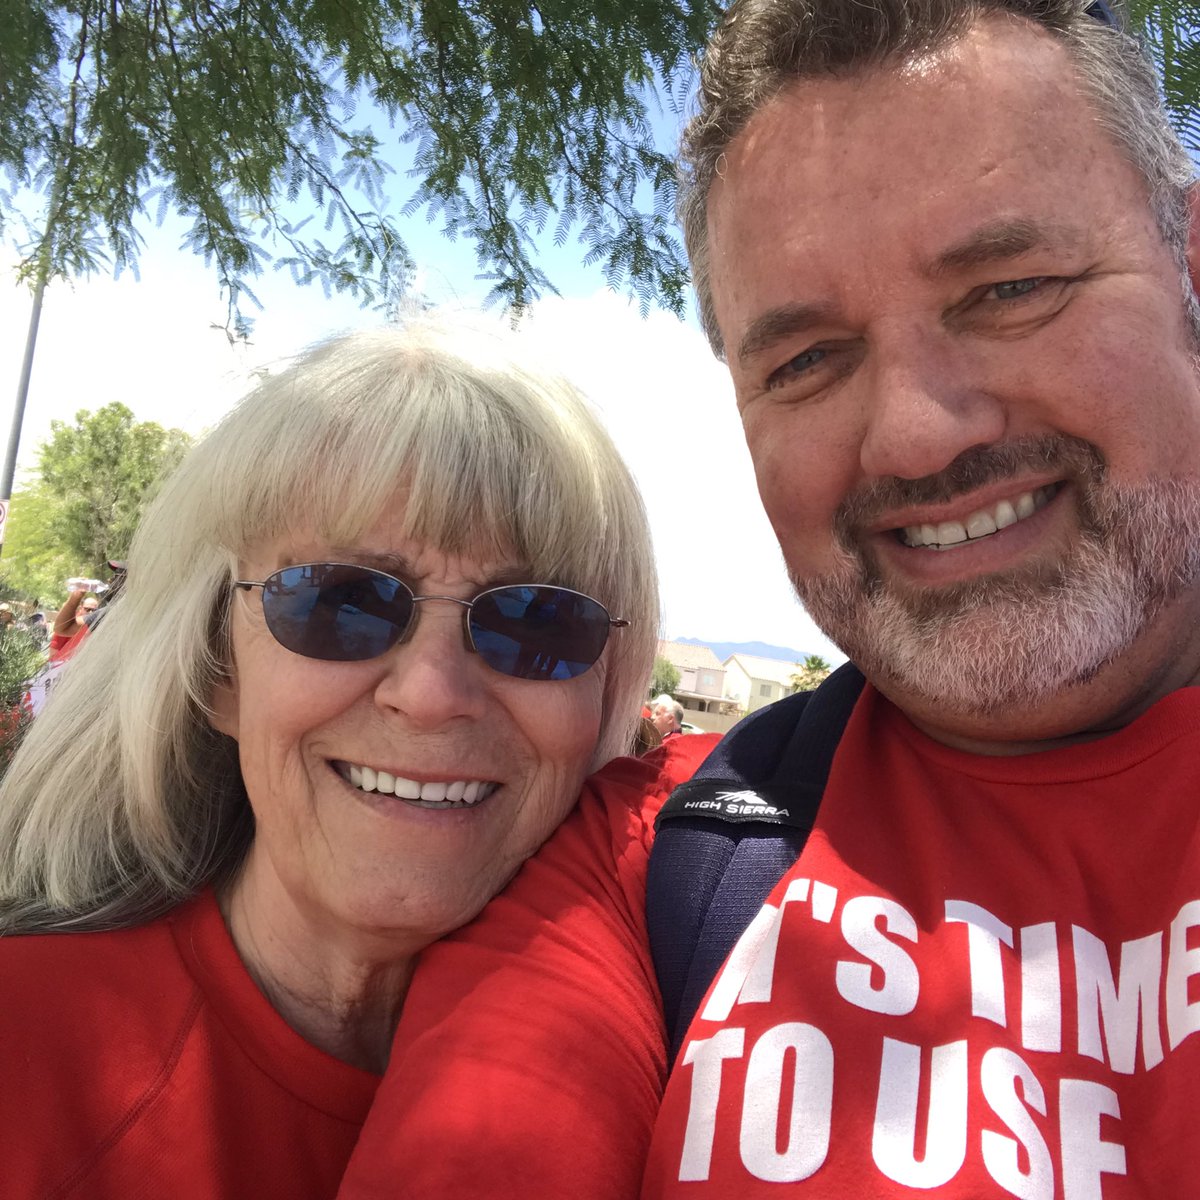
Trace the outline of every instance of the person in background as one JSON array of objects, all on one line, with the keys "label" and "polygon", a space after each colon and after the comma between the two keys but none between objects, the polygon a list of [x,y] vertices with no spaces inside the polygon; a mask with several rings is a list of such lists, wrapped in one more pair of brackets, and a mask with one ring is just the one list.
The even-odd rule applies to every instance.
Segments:
[{"label": "person in background", "polygon": [[[637,488],[596,418],[572,386],[523,362],[519,346],[464,326],[425,317],[399,329],[336,338],[260,384],[189,456],[163,487],[134,537],[124,595],[64,672],[0,785],[0,1104],[6,1196],[332,1199],[371,1104],[424,949],[477,914],[574,807],[586,775],[629,749],[656,643],[658,610],[649,534]],[[619,760],[599,776],[630,803],[655,780],[669,789],[671,757]],[[578,1132],[588,1162],[595,1131]],[[679,778],[695,764],[677,754]]]},{"label": "person in background", "polygon": [[40,611],[35,611],[30,615],[27,628],[37,644],[43,649],[47,647],[49,636],[45,614]]},{"label": "person in background", "polygon": [[94,628],[104,618],[113,602],[121,596],[125,582],[127,571],[126,563],[121,560],[110,559],[106,561],[106,566],[111,574],[110,582],[103,588],[100,594],[100,606],[94,617],[88,620],[88,628]]},{"label": "person in background", "polygon": [[68,598],[55,615],[49,643],[50,659],[52,663],[65,662],[81,644],[82,637],[100,606],[99,596],[93,590],[104,586],[99,581],[74,578],[67,581]]},{"label": "person in background", "polygon": [[3,633],[16,626],[16,619],[11,605],[6,602],[0,602],[0,633]]},{"label": "person in background", "polygon": [[640,718],[635,738],[634,753],[641,756],[660,746],[664,740],[657,727],[651,719],[644,716]]},{"label": "person in background", "polygon": [[683,707],[669,695],[664,693],[657,697],[654,702],[652,720],[664,740],[671,737],[679,735],[682,731],[682,725],[684,713]]}]

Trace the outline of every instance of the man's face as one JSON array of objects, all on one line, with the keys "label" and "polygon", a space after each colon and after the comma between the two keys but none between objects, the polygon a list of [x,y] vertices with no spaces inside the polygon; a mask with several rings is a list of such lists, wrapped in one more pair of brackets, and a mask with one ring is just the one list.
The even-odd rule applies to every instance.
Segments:
[{"label": "man's face", "polygon": [[1195,580],[1200,561],[1200,397],[1180,270],[1153,224],[1142,179],[1107,138],[1079,91],[1060,46],[1035,28],[988,21],[951,46],[905,68],[795,85],[761,110],[731,145],[708,206],[714,300],[761,493],[797,589],[817,620],[914,719],[932,729],[997,740],[1074,733],[1116,716],[1181,661],[1200,668]]},{"label": "man's face", "polygon": [[673,711],[664,705],[659,705],[654,710],[651,720],[658,732],[663,736],[675,730],[675,721]]}]

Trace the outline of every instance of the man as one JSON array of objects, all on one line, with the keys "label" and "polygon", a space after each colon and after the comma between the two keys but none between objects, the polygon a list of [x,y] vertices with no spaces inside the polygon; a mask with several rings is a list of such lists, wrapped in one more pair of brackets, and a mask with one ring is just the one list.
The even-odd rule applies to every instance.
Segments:
[{"label": "man", "polygon": [[[1200,1065],[1200,807],[1200,381],[1197,376],[1199,239],[1190,162],[1166,123],[1150,67],[1101,6],[1069,0],[742,0],[732,7],[703,60],[699,111],[684,137],[683,223],[706,331],[729,365],[762,497],[801,599],[869,680],[841,737],[812,836],[716,976],[671,1072],[652,1139],[644,1198],[908,1197],[1184,1200],[1194,1197]],[[561,925],[479,999],[488,1054],[501,1042],[494,1015],[538,959],[530,1000],[554,1027],[574,1093],[619,1089],[631,1114],[647,1101],[635,1072],[662,1050],[629,1034],[646,995],[636,910],[604,897],[572,962]],[[620,880],[637,879],[633,838],[586,837],[586,810],[548,846],[536,869],[603,879],[590,862],[608,849]],[[462,936],[466,949],[508,937],[531,892],[532,873],[517,879],[500,908]],[[451,1047],[399,1037],[396,1078],[429,1077]],[[420,1105],[459,1114],[469,1152],[486,1162],[487,1112],[453,1109],[467,1089]],[[538,1109],[529,1039],[506,1080],[506,1104]],[[565,895],[557,912],[578,919],[597,883]],[[453,1008],[460,1035],[469,1010],[439,986],[433,1011]],[[465,955],[459,990],[471,1001],[481,975]],[[567,1099],[555,1097],[555,1120],[572,1129]],[[575,994],[551,986],[574,970]]]},{"label": "man", "polygon": [[69,592],[67,600],[56,616],[54,623],[54,633],[50,640],[51,662],[63,663],[80,648],[85,637],[96,628],[107,612],[109,607],[122,591],[126,576],[126,564],[121,560],[107,560],[106,565],[112,573],[111,582],[107,584],[99,580],[72,578],[67,581]]},{"label": "man", "polygon": [[704,61],[701,110],[684,137],[689,186],[681,208],[707,331],[728,361],[763,500],[800,598],[870,682],[843,736],[812,838],[724,968],[684,1043],[654,1140],[648,1195],[773,1196],[785,1182],[811,1196],[1192,1196],[1200,1023],[1200,864],[1195,787],[1200,761],[1200,479],[1196,283],[1200,252],[1188,161],[1164,120],[1150,73],[1134,47],[1096,13],[1061,0],[973,6],[960,0],[748,1],[733,9]]},{"label": "man", "polygon": [[52,662],[66,661],[78,648],[99,607],[99,598],[94,594],[89,594],[89,589],[98,585],[96,580],[68,579],[69,594],[66,601],[56,614],[49,642],[50,657]]},{"label": "man", "polygon": [[667,694],[662,694],[656,698],[651,720],[664,740],[682,733],[682,724],[684,711],[682,705]]}]

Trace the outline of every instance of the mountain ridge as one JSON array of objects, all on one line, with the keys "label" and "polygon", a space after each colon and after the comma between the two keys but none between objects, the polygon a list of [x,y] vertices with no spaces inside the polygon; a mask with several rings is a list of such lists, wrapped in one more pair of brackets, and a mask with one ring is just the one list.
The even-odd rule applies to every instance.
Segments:
[{"label": "mountain ridge", "polygon": [[723,664],[732,654],[743,654],[766,658],[794,664],[802,662],[810,652],[765,643],[757,641],[736,643],[730,642],[713,642],[708,640],[688,637],[679,637],[672,640],[681,644],[704,646],[708,646]]}]

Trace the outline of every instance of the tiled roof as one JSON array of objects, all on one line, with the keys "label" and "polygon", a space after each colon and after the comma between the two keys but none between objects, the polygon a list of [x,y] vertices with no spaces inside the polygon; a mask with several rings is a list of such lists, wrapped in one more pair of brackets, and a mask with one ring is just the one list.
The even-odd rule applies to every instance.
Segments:
[{"label": "tiled roof", "polygon": [[726,668],[734,659],[751,678],[774,682],[786,687],[791,686],[791,678],[797,671],[797,664],[781,660],[739,653],[729,657],[725,662]]},{"label": "tiled roof", "polygon": [[723,669],[720,661],[708,646],[688,644],[670,641],[660,641],[657,653],[668,660],[673,665],[681,670],[690,669],[702,669],[719,670]]}]

